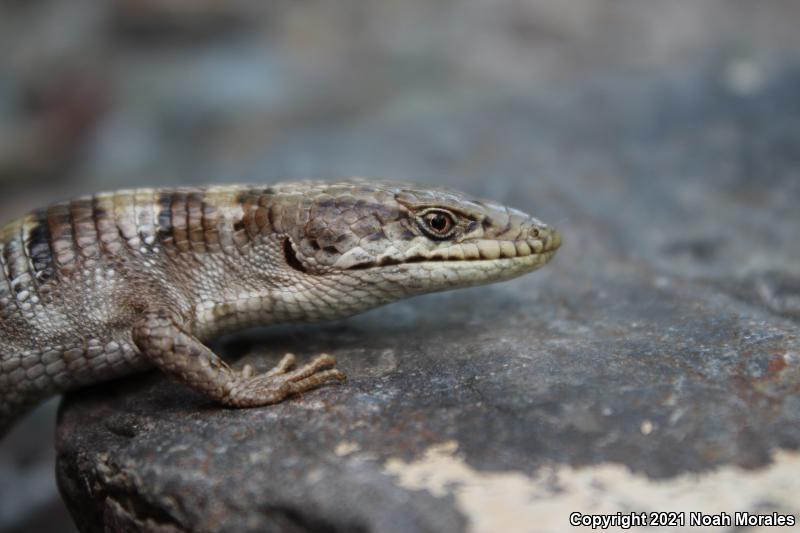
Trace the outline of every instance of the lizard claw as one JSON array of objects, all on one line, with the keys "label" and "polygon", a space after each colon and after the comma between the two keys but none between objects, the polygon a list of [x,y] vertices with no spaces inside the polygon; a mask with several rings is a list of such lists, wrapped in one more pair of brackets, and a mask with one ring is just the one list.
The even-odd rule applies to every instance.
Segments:
[{"label": "lizard claw", "polygon": [[322,354],[310,362],[294,370],[288,371],[295,363],[295,356],[287,353],[276,366],[266,373],[259,375],[253,375],[253,368],[249,365],[244,366],[229,393],[226,403],[242,407],[264,405],[279,402],[288,395],[302,393],[331,381],[343,381],[347,378],[344,373],[332,367],[336,364],[336,360],[332,355]]}]

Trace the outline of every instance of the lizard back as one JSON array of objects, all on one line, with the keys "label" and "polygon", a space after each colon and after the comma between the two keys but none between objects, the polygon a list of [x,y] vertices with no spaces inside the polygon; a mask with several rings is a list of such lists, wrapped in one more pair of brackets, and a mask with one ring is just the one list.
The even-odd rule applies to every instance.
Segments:
[{"label": "lizard back", "polygon": [[[248,187],[232,186],[197,189],[139,189],[88,196],[42,208],[8,224],[0,230],[0,431],[28,406],[59,392],[139,371],[148,366],[131,342],[130,325],[142,302],[169,299],[179,305],[189,306],[192,277],[186,270],[197,271],[208,255],[223,252],[234,255],[243,239],[243,229],[234,227],[243,219],[239,198]],[[192,251],[191,261],[182,253]]]}]

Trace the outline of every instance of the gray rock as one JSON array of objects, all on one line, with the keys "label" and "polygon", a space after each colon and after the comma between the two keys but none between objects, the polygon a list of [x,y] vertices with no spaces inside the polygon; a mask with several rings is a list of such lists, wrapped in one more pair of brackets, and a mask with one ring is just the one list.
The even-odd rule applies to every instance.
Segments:
[{"label": "gray rock", "polygon": [[[398,169],[475,192],[528,209],[563,228],[566,243],[554,262],[536,274],[502,285],[418,298],[337,323],[306,327],[283,326],[220,341],[218,351],[265,370],[290,351],[305,359],[324,351],[335,354],[350,379],[266,409],[225,410],[155,372],[68,395],[61,409],[57,440],[59,485],[81,530],[238,531],[438,531],[487,530],[501,522],[515,531],[548,527],[508,513],[517,497],[531,506],[564,493],[589,508],[569,476],[591,471],[601,481],[587,491],[597,498],[615,498],[627,483],[688,483],[684,474],[728,473],[741,480],[752,508],[800,512],[770,492],[774,479],[761,479],[777,450],[796,450],[800,444],[800,351],[797,305],[800,269],[799,109],[796,104],[797,71],[778,71],[757,93],[743,97],[718,80],[715,65],[669,78],[611,79],[583,88],[533,99],[519,95],[433,95],[422,105],[418,96],[397,102],[398,112],[355,123],[331,138],[324,132],[277,145],[253,166],[292,175],[297,153],[316,154],[302,164],[311,171],[391,174]],[[779,466],[784,475],[797,479],[800,465],[791,454]],[[708,511],[719,486],[712,480],[698,500]],[[623,465],[613,484],[602,482],[607,465]],[[508,508],[490,504],[495,487]],[[638,505],[629,493],[619,505]],[[565,528],[566,514],[552,519]]]}]

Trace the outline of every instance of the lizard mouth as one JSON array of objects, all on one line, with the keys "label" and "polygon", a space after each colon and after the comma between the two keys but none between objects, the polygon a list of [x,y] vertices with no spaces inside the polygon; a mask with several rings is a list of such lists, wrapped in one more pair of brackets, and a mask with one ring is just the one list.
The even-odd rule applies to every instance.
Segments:
[{"label": "lizard mouth", "polygon": [[467,266],[496,265],[500,266],[513,265],[543,265],[550,260],[561,245],[561,236],[554,231],[544,239],[531,239],[520,241],[502,241],[482,240],[470,243],[456,244],[441,250],[436,250],[429,254],[418,254],[402,259],[386,257],[352,266],[349,270],[361,270],[417,264],[440,264],[445,263],[455,265],[461,264]]},{"label": "lizard mouth", "polygon": [[409,261],[397,263],[400,266],[408,264],[425,264],[434,265],[445,264],[456,268],[460,267],[469,268],[473,267],[478,268],[485,266],[507,267],[527,265],[543,265],[549,261],[555,254],[555,250],[545,250],[539,253],[534,253],[524,256],[508,257],[504,257],[489,259],[482,258],[478,259],[429,259]]}]

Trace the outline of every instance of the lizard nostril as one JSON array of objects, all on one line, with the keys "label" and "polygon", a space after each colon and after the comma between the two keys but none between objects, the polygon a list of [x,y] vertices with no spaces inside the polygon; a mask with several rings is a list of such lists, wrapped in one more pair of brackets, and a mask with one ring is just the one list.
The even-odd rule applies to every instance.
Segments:
[{"label": "lizard nostril", "polygon": [[540,232],[538,228],[532,228],[530,231],[530,235],[535,238],[538,238],[540,234]]}]

